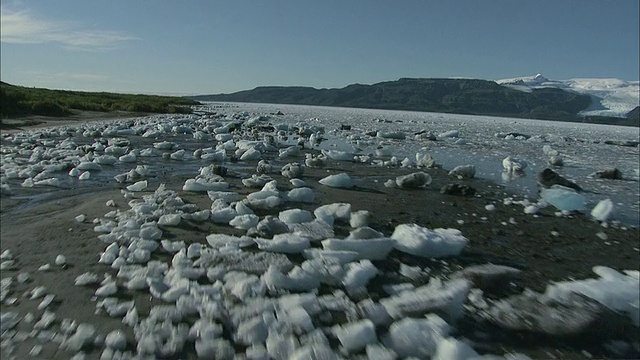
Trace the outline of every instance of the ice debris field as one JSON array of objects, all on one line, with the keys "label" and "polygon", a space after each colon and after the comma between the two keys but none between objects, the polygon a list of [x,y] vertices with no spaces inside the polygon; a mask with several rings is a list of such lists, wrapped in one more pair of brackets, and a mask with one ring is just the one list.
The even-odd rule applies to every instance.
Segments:
[{"label": "ice debris field", "polygon": [[[347,358],[526,359],[525,354],[483,354],[482,346],[458,335],[455,324],[471,313],[508,332],[527,330],[551,336],[577,334],[606,318],[617,319],[637,330],[639,323],[639,271],[633,268],[621,272],[599,265],[590,279],[552,283],[541,293],[531,291],[497,300],[485,296],[480,284],[508,282],[520,270],[505,266],[489,264],[468,267],[446,278],[436,276],[417,286],[410,280],[427,270],[403,265],[392,283],[375,281],[386,272],[380,265],[392,251],[433,259],[458,256],[471,238],[457,229],[430,229],[411,223],[397,225],[392,233],[384,234],[368,227],[370,213],[365,209],[352,209],[349,203],[318,204],[313,211],[292,207],[282,211],[284,204],[315,204],[314,191],[304,183],[305,168],[320,168],[330,161],[352,161],[378,166],[415,168],[415,172],[401,178],[390,175],[385,187],[425,188],[432,180],[426,171],[436,160],[455,176],[494,179],[525,195],[533,195],[538,170],[553,165],[567,177],[580,180],[589,193],[555,185],[523,204],[523,212],[534,215],[540,207],[555,206],[560,216],[578,210],[602,222],[613,221],[637,227],[638,197],[638,129],[453,115],[273,105],[242,104],[237,107],[198,108],[196,114],[180,116],[160,115],[107,123],[90,123],[2,135],[2,197],[24,196],[24,190],[105,187],[120,188],[129,208],[116,207],[95,220],[75,213],[75,221],[92,225],[96,238],[105,247],[98,259],[105,271],[85,273],[75,279],[75,286],[93,287],[96,312],[122,320],[123,328],[102,335],[93,324],[58,318],[50,308],[56,297],[44,286],[35,287],[26,295],[38,304],[39,316],[12,306],[21,295],[11,290],[18,284],[28,283],[30,275],[16,267],[19,261],[9,248],[0,255],[2,270],[12,270],[12,276],[2,277],[0,331],[3,351],[10,356],[28,336],[59,346],[60,354],[77,359],[97,353],[103,359],[172,357],[176,358],[321,359]],[[162,235],[185,222],[222,224],[243,231],[244,236],[212,233],[195,242],[167,239]],[[322,186],[350,189],[355,181],[344,172],[320,179]],[[182,200],[182,192],[201,193],[212,205],[203,209]],[[224,179],[231,173],[243,174],[242,184],[252,192],[243,196]],[[169,189],[161,180],[176,173],[194,174],[179,187]],[[119,293],[148,293],[149,301],[144,310],[138,301],[121,299]],[[614,164],[623,179],[588,176]],[[67,265],[64,253],[41,269],[52,271]],[[639,344],[620,341],[607,345],[622,354]],[[337,237],[333,228],[339,223],[352,227],[349,237]],[[290,181],[285,192],[270,175],[276,173]],[[38,358],[44,345],[34,345],[28,354]],[[32,332],[15,330],[20,322],[32,324]]]}]

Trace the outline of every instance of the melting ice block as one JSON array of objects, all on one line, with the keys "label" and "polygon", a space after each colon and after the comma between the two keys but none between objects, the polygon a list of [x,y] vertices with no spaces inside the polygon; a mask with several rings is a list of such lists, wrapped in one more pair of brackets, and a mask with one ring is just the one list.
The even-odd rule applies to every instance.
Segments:
[{"label": "melting ice block", "polygon": [[309,238],[289,233],[285,233],[283,234],[278,234],[273,236],[273,239],[269,239],[255,238],[254,240],[261,250],[284,253],[299,253],[310,247]]},{"label": "melting ice block", "polygon": [[625,270],[624,274],[610,268],[602,266],[594,266],[593,271],[601,278],[562,282],[559,282],[548,286],[545,293],[549,297],[556,300],[561,301],[568,299],[571,293],[576,293],[581,294],[597,301],[612,310],[625,313],[630,317],[635,326],[639,326],[640,322],[640,293],[638,290],[640,287],[640,273],[636,270]]},{"label": "melting ice block", "polygon": [[600,221],[607,221],[614,211],[614,204],[610,199],[606,199],[599,202],[591,211],[591,216],[596,219]]},{"label": "melting ice block", "polygon": [[413,315],[423,314],[428,312],[439,311],[447,314],[451,320],[455,320],[461,316],[463,309],[463,305],[471,286],[468,280],[464,279],[454,279],[443,283],[439,278],[434,278],[426,285],[410,290],[403,291],[398,294],[388,298],[382,299],[380,302],[394,319],[398,319]]},{"label": "melting ice block", "polygon": [[351,188],[354,186],[353,181],[349,175],[345,173],[339,173],[341,174],[330,175],[318,181],[323,185],[335,188]]},{"label": "melting ice block", "polygon": [[375,343],[377,340],[374,324],[369,320],[365,319],[340,326],[336,326],[333,331],[347,351],[352,352],[356,352],[366,347],[366,345]]},{"label": "melting ice block", "polygon": [[429,314],[423,319],[417,319],[407,318],[392,324],[387,335],[383,340],[383,344],[395,351],[400,358],[412,357],[424,359],[430,358],[435,352],[440,339],[447,336],[450,330],[450,326],[441,318],[434,314]]},{"label": "melting ice block", "polygon": [[557,185],[555,185],[548,189],[543,189],[540,194],[541,198],[550,204],[563,211],[581,211],[585,210],[585,197],[579,194],[572,189]]},{"label": "melting ice block", "polygon": [[425,257],[435,257],[454,256],[459,254],[466,245],[468,241],[458,229],[445,229],[439,228],[434,230],[430,230],[415,224],[401,224],[396,227],[391,237],[397,241],[395,248],[399,250],[413,255]]},{"label": "melting ice block", "polygon": [[146,189],[148,185],[147,179],[142,181],[139,181],[133,184],[126,187],[128,189],[127,190],[136,192],[137,191],[142,191]]},{"label": "melting ice block", "polygon": [[353,251],[358,253],[358,260],[364,259],[373,260],[384,260],[389,253],[393,248],[396,242],[396,240],[389,238],[377,238],[375,239],[327,239],[322,241],[322,245],[324,250],[349,251]]}]

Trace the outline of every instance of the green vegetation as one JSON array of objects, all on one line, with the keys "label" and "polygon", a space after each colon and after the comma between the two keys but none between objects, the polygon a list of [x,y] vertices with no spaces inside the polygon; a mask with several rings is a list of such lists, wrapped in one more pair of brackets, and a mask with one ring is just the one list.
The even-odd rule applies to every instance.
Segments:
[{"label": "green vegetation", "polygon": [[100,112],[119,111],[155,113],[191,113],[190,105],[197,105],[197,101],[181,97],[121,94],[102,92],[86,92],[32,88],[17,86],[0,82],[0,114],[2,118],[27,116],[31,115],[54,116],[63,116],[73,114],[74,110],[96,111]]}]

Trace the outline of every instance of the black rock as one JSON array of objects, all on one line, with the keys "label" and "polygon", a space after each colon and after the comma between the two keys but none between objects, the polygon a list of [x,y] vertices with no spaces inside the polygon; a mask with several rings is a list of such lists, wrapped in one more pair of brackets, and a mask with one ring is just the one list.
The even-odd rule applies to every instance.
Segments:
[{"label": "black rock", "polygon": [[456,183],[451,183],[453,184],[448,184],[442,187],[440,191],[443,194],[459,196],[472,196],[476,194],[476,189],[467,185],[464,185]]},{"label": "black rock", "polygon": [[575,183],[561,176],[551,169],[547,168],[538,174],[538,184],[545,188],[549,188],[554,185],[559,185],[574,189],[577,191],[582,191],[581,187]]},{"label": "black rock", "polygon": [[596,178],[609,179],[623,179],[622,173],[619,169],[615,168],[606,168],[608,169],[599,170],[593,174],[591,175]]},{"label": "black rock", "polygon": [[625,141],[617,140],[606,140],[605,139],[604,144],[611,145],[615,145],[627,147],[638,147],[640,143],[640,142],[636,141],[632,141],[624,140]]},{"label": "black rock", "polygon": [[351,125],[348,125],[342,124],[340,130],[344,130],[348,131],[351,130]]}]

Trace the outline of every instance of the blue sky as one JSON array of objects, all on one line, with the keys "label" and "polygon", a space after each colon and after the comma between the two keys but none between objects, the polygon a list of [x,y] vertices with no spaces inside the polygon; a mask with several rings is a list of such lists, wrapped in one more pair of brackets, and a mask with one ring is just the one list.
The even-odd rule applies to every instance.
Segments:
[{"label": "blue sky", "polygon": [[406,77],[467,77],[485,79],[500,79],[540,73],[551,79],[616,77],[627,80],[639,80],[639,0],[419,0],[385,1],[309,0],[256,1],[62,0],[18,1],[2,0],[0,39],[1,81],[20,85],[63,89],[149,93],[204,94],[238,91],[264,85],[296,85],[331,88],[356,83],[368,84]]}]

